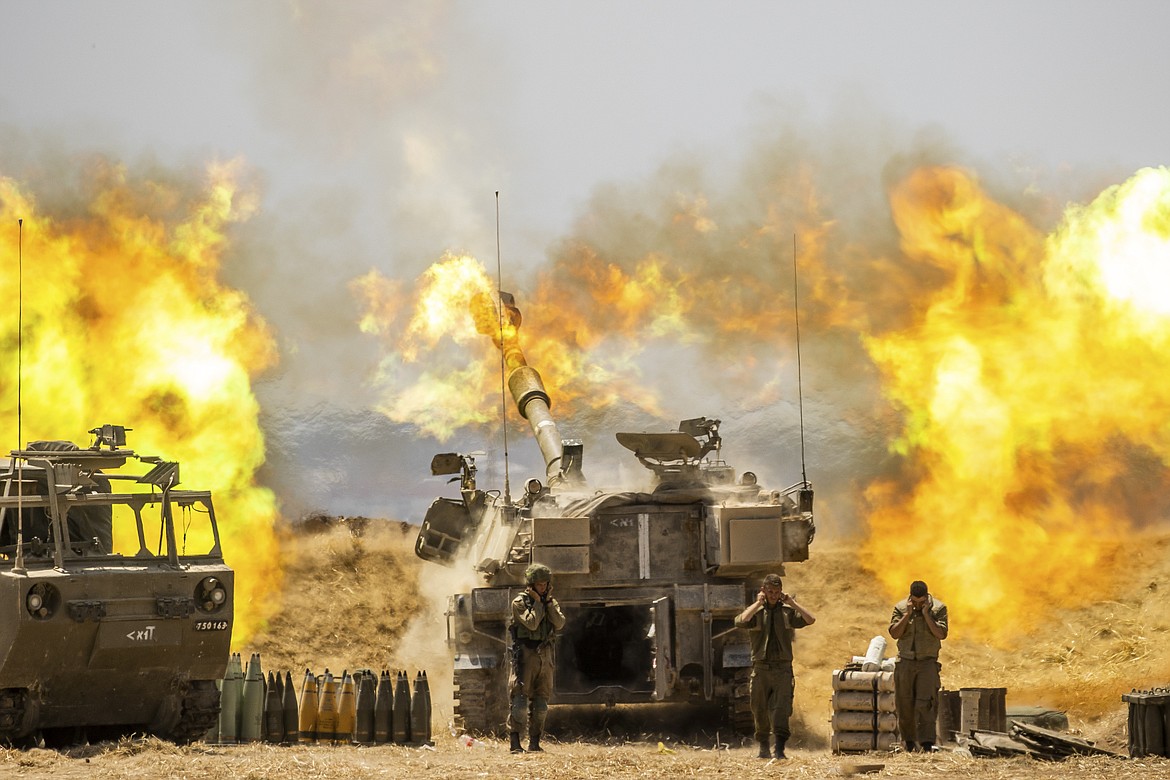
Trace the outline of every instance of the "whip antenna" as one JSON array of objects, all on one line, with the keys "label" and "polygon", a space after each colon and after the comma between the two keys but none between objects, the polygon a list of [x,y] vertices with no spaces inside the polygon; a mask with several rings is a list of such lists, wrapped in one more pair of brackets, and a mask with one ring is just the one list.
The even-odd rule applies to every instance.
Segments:
[{"label": "whip antenna", "polygon": [[504,341],[502,289],[502,267],[500,245],[500,220],[499,191],[496,191],[496,228],[497,262],[497,310],[500,341],[501,415],[503,434],[504,460],[504,506],[511,506],[510,489],[507,412],[506,377],[506,368],[505,351],[503,347]]},{"label": "whip antenna", "polygon": [[23,219],[19,217],[18,222],[18,371],[17,420],[18,426],[17,447],[21,447],[22,435],[22,338],[23,331],[22,322],[23,318],[22,307],[23,302],[22,289],[22,262],[23,240]]},{"label": "whip antenna", "polygon": [[[22,445],[22,366],[23,300],[22,289],[23,219],[18,217],[18,343],[17,444],[18,450]],[[23,459],[14,457],[17,485],[17,519],[16,552],[13,571],[19,574],[26,573],[23,554]]]},{"label": "whip antenna", "polygon": [[803,408],[800,337],[799,318],[798,280],[797,265],[797,238],[794,232],[793,241],[794,306],[798,383],[798,401],[800,432],[801,460],[802,468],[802,480],[807,486],[808,482],[805,463],[805,442]]}]

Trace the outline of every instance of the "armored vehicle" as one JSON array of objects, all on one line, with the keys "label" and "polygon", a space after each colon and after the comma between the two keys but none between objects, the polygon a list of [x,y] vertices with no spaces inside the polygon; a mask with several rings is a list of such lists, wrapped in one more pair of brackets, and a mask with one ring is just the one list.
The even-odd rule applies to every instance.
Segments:
[{"label": "armored vehicle", "polygon": [[485,585],[452,596],[446,613],[448,641],[453,656],[456,714],[465,729],[500,734],[508,712],[510,603],[524,588],[523,570],[534,561],[552,568],[555,594],[568,619],[555,641],[556,675],[551,705],[685,703],[720,705],[732,726],[745,732],[752,725],[749,703],[750,650],[746,632],[732,623],[753,597],[765,572],[782,572],[786,563],[806,560],[814,534],[812,487],[803,479],[784,490],[764,490],[750,471],[738,475],[721,457],[720,420],[701,417],[682,421],[676,431],[657,433],[617,433],[617,441],[652,473],[646,490],[597,491],[585,484],[582,443],[560,438],[539,373],[526,363],[515,336],[521,318],[507,293],[500,293],[499,329],[491,313],[477,317],[481,332],[491,335],[503,352],[509,392],[532,429],[546,465],[545,477],[528,479],[521,497],[513,502],[509,489],[486,491],[477,486],[474,456],[455,453],[437,454],[430,465],[433,475],[457,474],[460,498],[438,497],[427,510],[416,543],[416,554],[426,560],[473,568]]},{"label": "armored vehicle", "polygon": [[148,732],[183,744],[201,736],[216,722],[220,696],[214,681],[223,677],[229,659],[233,612],[233,571],[224,563],[210,492],[178,489],[179,464],[126,449],[126,427],[108,425],[92,430],[95,442],[85,450],[68,441],[35,441],[0,462],[0,741],[12,744],[61,743],[114,737],[127,732]]}]

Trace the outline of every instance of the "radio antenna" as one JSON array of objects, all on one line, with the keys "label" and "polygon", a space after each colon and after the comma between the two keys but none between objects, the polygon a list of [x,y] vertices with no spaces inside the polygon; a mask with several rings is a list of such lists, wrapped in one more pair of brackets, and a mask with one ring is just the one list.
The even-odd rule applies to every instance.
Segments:
[{"label": "radio antenna", "polygon": [[497,306],[498,324],[500,341],[501,417],[503,434],[504,462],[504,506],[511,506],[510,487],[508,439],[506,380],[506,367],[504,343],[504,337],[502,287],[502,268],[500,244],[500,216],[499,191],[495,191],[496,205],[497,285]]},{"label": "radio antenna", "polygon": [[[18,312],[17,417],[17,445],[18,451],[22,446],[23,437],[22,430],[22,349],[23,315],[22,275],[23,263],[23,218],[18,218]],[[14,456],[14,461],[17,483],[17,520],[16,551],[13,572],[22,575],[26,573],[24,564],[23,545],[23,459]]]},{"label": "radio antenna", "polygon": [[794,232],[793,239],[794,306],[798,383],[798,399],[802,472],[802,480],[804,484],[808,484],[805,460],[805,439],[804,428],[800,338],[797,260],[798,255],[797,246],[797,237]]}]

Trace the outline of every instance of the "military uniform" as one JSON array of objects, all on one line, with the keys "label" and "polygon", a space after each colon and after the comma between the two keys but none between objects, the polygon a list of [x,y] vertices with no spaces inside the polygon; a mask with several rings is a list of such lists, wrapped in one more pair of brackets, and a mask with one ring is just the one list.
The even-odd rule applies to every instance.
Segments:
[{"label": "military uniform", "polygon": [[549,596],[545,601],[534,597],[527,590],[512,601],[513,661],[512,685],[510,690],[511,706],[507,729],[515,736],[524,731],[526,722],[529,736],[529,750],[539,750],[539,739],[543,731],[549,699],[552,695],[555,665],[553,644],[556,631],[564,626],[566,619],[556,599]]},{"label": "military uniform", "polygon": [[809,625],[801,613],[777,601],[776,607],[766,605],[745,622],[736,617],[735,626],[748,629],[751,645],[752,671],[750,685],[750,700],[754,721],[756,740],[765,743],[773,733],[780,753],[790,735],[789,722],[792,713],[794,686],[792,642],[794,630]]},{"label": "military uniform", "polygon": [[[898,657],[894,672],[896,713],[901,737],[906,743],[933,744],[936,740],[936,725],[941,666],[938,660],[942,640],[931,632],[924,617],[912,615],[904,633],[897,641]],[[948,616],[946,604],[932,596],[928,596],[927,608],[946,637],[948,631]],[[895,604],[890,622],[891,627],[898,623],[909,610],[909,598]]]}]

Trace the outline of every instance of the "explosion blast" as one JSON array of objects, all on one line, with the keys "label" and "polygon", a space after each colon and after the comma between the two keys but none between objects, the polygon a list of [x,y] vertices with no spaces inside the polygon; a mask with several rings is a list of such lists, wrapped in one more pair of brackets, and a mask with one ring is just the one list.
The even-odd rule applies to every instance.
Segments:
[{"label": "explosion blast", "polygon": [[[12,179],[0,178],[0,223],[12,226],[13,240],[0,243],[0,290],[8,314],[0,325],[0,402],[2,439],[17,448],[17,404],[25,440],[66,439],[88,447],[85,431],[107,422],[132,427],[130,444],[137,452],[179,460],[184,486],[213,490],[226,557],[236,572],[234,644],[244,646],[264,616],[260,607],[281,589],[273,494],[253,481],[265,456],[251,380],[276,360],[273,338],[242,292],[227,287],[217,278],[229,224],[247,219],[256,207],[252,195],[237,188],[238,164],[212,165],[199,192],[185,193],[176,183],[135,179],[119,166],[100,164],[87,182],[93,193],[80,212],[61,216],[44,212]],[[115,552],[135,553],[136,537],[115,526]],[[22,345],[18,351],[18,274],[22,275]],[[18,263],[17,221],[23,219],[23,250]],[[17,398],[18,361],[23,397]],[[203,541],[182,540],[194,549]]]}]

